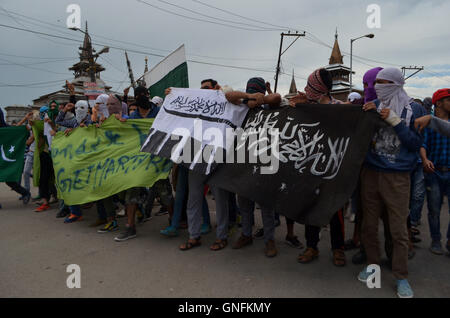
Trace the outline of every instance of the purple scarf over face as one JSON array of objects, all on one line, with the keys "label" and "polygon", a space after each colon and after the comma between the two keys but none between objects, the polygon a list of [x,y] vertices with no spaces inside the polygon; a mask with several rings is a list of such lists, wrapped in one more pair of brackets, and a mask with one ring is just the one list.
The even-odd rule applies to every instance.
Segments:
[{"label": "purple scarf over face", "polygon": [[363,79],[363,83],[366,83],[368,87],[364,89],[364,102],[366,103],[374,100],[377,99],[376,91],[375,90],[374,86],[377,75],[383,68],[379,67],[378,67],[371,69],[365,73]]}]

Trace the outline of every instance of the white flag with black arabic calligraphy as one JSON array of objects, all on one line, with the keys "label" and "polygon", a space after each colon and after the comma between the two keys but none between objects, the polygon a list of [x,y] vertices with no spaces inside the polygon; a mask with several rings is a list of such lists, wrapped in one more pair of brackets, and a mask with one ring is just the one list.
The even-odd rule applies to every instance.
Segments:
[{"label": "white flag with black arabic calligraphy", "polygon": [[150,130],[149,135],[141,150],[162,157],[169,158],[176,163],[181,163],[190,169],[206,175],[210,174],[218,163],[223,162],[227,152],[233,147],[235,129],[241,127],[249,108],[245,105],[234,105],[227,101],[223,92],[218,90],[172,88],[171,93],[166,98]]}]

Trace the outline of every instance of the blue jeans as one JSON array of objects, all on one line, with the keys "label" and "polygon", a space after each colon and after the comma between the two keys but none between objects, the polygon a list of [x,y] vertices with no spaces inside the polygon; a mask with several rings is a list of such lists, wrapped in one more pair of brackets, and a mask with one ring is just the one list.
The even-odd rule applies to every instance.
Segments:
[{"label": "blue jeans", "polygon": [[[450,197],[450,172],[440,172],[436,170],[434,173],[429,173],[425,174],[425,181],[427,194],[428,214],[428,218],[431,236],[433,241],[441,241],[440,224],[440,212],[443,202],[444,196]],[[447,238],[450,239],[450,223],[447,233]],[[449,214],[450,212],[450,206],[449,208]]]},{"label": "blue jeans", "polygon": [[[175,197],[174,208],[174,212],[172,217],[171,226],[175,228],[179,228],[179,225],[183,208],[184,203],[187,198],[188,192],[188,174],[189,170],[181,165],[178,167],[178,171],[176,191]],[[205,197],[203,197],[202,210],[203,220],[203,224],[207,224],[210,225],[210,219],[209,208]]]},{"label": "blue jeans", "polygon": [[410,206],[410,217],[412,226],[417,226],[419,221],[421,220],[421,211],[422,211],[425,198],[425,184],[423,168],[421,162],[411,173],[411,183]]}]

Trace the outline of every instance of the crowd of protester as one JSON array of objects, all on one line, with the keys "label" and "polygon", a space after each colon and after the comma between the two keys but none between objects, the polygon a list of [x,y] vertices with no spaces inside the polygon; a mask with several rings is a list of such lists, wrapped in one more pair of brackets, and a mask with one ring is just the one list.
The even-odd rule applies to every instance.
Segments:
[{"label": "crowd of protester", "polygon": [[[444,255],[441,235],[440,214],[444,196],[450,194],[450,133],[449,125],[450,89],[442,89],[435,92],[432,97],[423,100],[409,98],[403,87],[405,83],[401,70],[393,68],[375,68],[366,72],[363,79],[364,97],[353,91],[345,102],[331,97],[332,81],[330,73],[324,69],[318,69],[309,76],[305,90],[288,100],[271,91],[269,83],[260,78],[249,78],[245,92],[234,91],[228,86],[221,87],[213,78],[201,82],[201,89],[223,90],[228,101],[236,106],[244,104],[251,108],[295,107],[297,103],[320,104],[361,104],[363,111],[378,111],[379,115],[388,125],[379,128],[374,136],[361,171],[358,185],[348,203],[335,213],[329,223],[333,265],[346,266],[346,251],[354,249],[358,252],[351,258],[354,264],[380,264],[378,229],[380,218],[384,226],[384,249],[397,284],[397,295],[404,298],[413,297],[413,291],[408,282],[408,260],[415,256],[413,244],[421,242],[420,229],[423,206],[427,196],[428,220],[432,243],[429,250],[436,255]],[[216,239],[209,248],[215,252],[228,246],[228,238],[241,227],[241,235],[230,245],[234,249],[240,249],[252,244],[254,239],[263,239],[265,244],[264,254],[272,258],[278,253],[275,241],[275,229],[281,225],[280,215],[275,211],[241,196],[207,185],[205,176],[178,165],[174,165],[169,178],[157,182],[150,188],[131,188],[115,195],[84,206],[67,206],[62,200],[58,200],[51,155],[52,138],[59,130],[69,135],[74,128],[100,124],[110,115],[123,122],[129,119],[155,118],[164,99],[158,96],[150,97],[146,87],[135,87],[133,103],[128,101],[128,88],[122,96],[101,94],[95,101],[95,107],[91,108],[86,100],[76,100],[73,84],[67,83],[71,101],[63,106],[53,101],[36,112],[29,113],[17,125],[26,125],[30,131],[23,174],[23,184],[8,182],[10,188],[20,194],[24,205],[31,201],[30,186],[35,151],[39,151],[40,165],[39,195],[31,200],[40,204],[34,211],[40,213],[51,209],[51,205],[58,206],[57,218],[63,218],[66,224],[83,220],[83,210],[95,204],[98,216],[92,225],[100,234],[119,230],[118,217],[127,217],[127,225],[114,239],[119,242],[137,237],[136,222],[143,223],[151,218],[155,200],[162,206],[156,215],[168,215],[168,226],[160,230],[162,236],[176,237],[182,229],[188,229],[189,239],[178,248],[185,251],[201,245],[201,236],[213,231],[207,197],[210,193],[214,198],[216,217]],[[286,243],[302,250],[297,261],[304,264],[314,261],[319,255],[318,244],[323,228],[305,224],[305,247],[294,233],[294,220],[286,219]],[[352,239],[345,240],[344,225],[345,216],[355,223]],[[44,120],[44,132],[35,140],[32,131],[33,122]],[[372,272],[365,267],[357,276],[360,281],[366,282]],[[263,228],[255,229],[255,210],[260,210]],[[445,247],[450,251],[450,223]],[[1,113],[0,126],[7,126]]]}]

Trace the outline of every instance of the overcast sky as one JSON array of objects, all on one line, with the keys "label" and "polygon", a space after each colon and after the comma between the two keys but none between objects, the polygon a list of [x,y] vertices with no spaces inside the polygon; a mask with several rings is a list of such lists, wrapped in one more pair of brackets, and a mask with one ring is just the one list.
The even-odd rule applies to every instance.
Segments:
[{"label": "overcast sky", "polygon": [[[0,24],[78,39],[80,43],[0,27],[1,46],[0,51],[0,105],[4,107],[13,104],[27,105],[40,96],[60,89],[65,80],[74,78],[68,68],[78,61],[78,48],[83,39],[83,33],[66,29],[66,7],[72,3],[80,4],[82,24],[87,21],[93,42],[160,55],[166,55],[181,45],[185,44],[189,60],[256,69],[250,70],[204,65],[188,62],[190,87],[198,87],[202,79],[213,78],[236,89],[244,89],[246,81],[251,77],[260,76],[273,83],[280,41],[280,30],[266,31],[252,31],[187,19],[174,13],[244,28],[258,29],[271,28],[276,25],[307,31],[308,37],[299,39],[282,57],[282,71],[287,74],[281,76],[278,91],[283,94],[287,93],[294,69],[298,89],[303,90],[306,77],[315,69],[327,65],[331,49],[322,44],[333,45],[336,27],[339,35],[339,43],[344,55],[344,63],[349,66],[350,39],[369,33],[375,33],[374,39],[363,38],[354,43],[353,52],[354,85],[361,87],[364,71],[376,66],[389,67],[392,63],[398,67],[411,65],[424,66],[425,70],[407,80],[407,92],[413,97],[423,98],[430,95],[437,89],[450,86],[450,51],[448,14],[450,10],[450,0],[369,1],[361,0],[329,1],[291,0],[201,0],[203,2],[248,18],[244,19],[210,8],[192,0],[144,0],[147,4],[134,0],[0,0]],[[123,50],[112,49],[97,60],[107,69],[101,74],[102,79],[116,91],[121,91],[129,83]],[[377,3],[381,9],[381,29],[370,29],[367,25],[367,5]],[[136,79],[143,73],[145,54],[128,52]],[[175,4],[214,18],[209,18],[171,6],[167,3]],[[150,68],[162,59],[148,54]],[[27,85],[48,82],[30,87],[4,85]],[[156,6],[171,12],[164,12],[150,5]],[[263,20],[266,24],[254,22]]]}]

